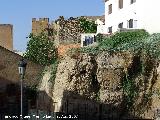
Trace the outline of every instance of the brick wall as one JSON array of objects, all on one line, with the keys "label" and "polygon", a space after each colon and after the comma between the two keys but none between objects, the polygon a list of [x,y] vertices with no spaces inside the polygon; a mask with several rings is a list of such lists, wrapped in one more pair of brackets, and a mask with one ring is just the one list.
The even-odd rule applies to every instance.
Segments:
[{"label": "brick wall", "polygon": [[13,50],[13,25],[9,24],[0,24],[0,46],[2,46],[10,50]]}]

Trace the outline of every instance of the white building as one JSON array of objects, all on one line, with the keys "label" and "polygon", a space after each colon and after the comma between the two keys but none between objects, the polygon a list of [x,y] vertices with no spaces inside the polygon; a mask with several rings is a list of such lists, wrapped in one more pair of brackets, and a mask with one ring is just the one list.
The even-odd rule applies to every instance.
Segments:
[{"label": "white building", "polygon": [[[110,33],[118,31],[118,29],[122,28],[133,29],[144,29],[148,31],[150,33],[155,33],[160,32],[160,14],[158,13],[160,10],[160,0],[120,0],[105,0],[105,27],[101,25],[98,27],[102,26],[101,28],[104,33]],[[99,28],[97,27],[97,29],[101,29]],[[97,31],[98,32],[101,30]]]},{"label": "white building", "polygon": [[104,21],[103,21],[99,19],[98,18],[95,22],[96,25],[97,23],[97,33],[101,33],[101,34],[105,33],[106,30],[107,32],[107,29],[105,25]]}]

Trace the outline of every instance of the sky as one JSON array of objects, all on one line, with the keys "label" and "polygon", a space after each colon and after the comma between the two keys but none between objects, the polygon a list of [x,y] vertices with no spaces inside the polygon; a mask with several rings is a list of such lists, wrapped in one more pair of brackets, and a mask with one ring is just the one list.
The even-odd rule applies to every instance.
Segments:
[{"label": "sky", "polygon": [[45,17],[50,19],[50,21],[52,21],[56,19],[60,16],[64,16],[65,18],[81,16],[96,16],[103,15],[104,13],[104,4],[103,0],[1,0],[0,5],[0,24],[12,24],[13,26],[13,44],[14,50],[23,51],[23,53],[26,49],[28,40],[26,37],[30,34],[32,28],[31,24],[32,18],[41,18]]}]

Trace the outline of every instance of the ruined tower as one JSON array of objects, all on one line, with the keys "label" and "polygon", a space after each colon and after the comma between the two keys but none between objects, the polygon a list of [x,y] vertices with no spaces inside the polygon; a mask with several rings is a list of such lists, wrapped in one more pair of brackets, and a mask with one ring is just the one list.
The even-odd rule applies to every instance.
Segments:
[{"label": "ruined tower", "polygon": [[0,24],[0,46],[4,47],[12,51],[13,49],[13,25],[9,24]]}]

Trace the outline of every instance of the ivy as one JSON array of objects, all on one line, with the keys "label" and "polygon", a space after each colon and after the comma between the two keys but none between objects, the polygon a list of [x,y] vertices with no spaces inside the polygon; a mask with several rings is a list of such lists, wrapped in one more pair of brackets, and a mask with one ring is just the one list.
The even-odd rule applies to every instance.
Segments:
[{"label": "ivy", "polygon": [[56,74],[59,61],[58,60],[54,62],[51,66],[51,75],[49,81],[50,82],[54,82],[55,78],[56,78]]},{"label": "ivy", "polygon": [[130,79],[128,79],[128,75],[126,74],[123,80],[122,85],[123,90],[125,99],[125,101],[127,109],[130,109],[132,106],[134,102],[134,99],[137,95],[137,91],[134,81]]}]

